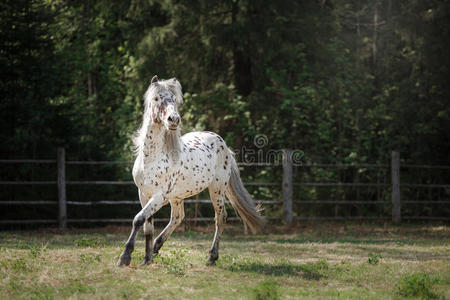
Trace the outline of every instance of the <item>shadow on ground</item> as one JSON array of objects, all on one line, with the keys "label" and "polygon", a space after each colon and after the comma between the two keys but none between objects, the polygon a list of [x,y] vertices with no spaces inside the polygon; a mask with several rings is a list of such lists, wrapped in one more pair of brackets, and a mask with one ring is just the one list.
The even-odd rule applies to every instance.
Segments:
[{"label": "shadow on ground", "polygon": [[288,263],[280,263],[270,264],[259,262],[241,262],[239,263],[234,263],[230,265],[221,266],[222,269],[228,270],[234,272],[244,272],[255,273],[274,276],[294,276],[309,280],[318,280],[325,276],[318,271],[315,266],[310,264],[302,264],[300,265]]}]

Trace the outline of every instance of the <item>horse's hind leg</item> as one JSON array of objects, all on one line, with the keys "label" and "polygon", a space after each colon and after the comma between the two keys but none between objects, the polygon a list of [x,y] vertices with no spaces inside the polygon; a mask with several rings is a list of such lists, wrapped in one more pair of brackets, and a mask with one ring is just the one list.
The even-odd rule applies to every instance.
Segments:
[{"label": "horse's hind leg", "polygon": [[215,213],[215,233],[214,238],[210,252],[209,263],[213,265],[219,256],[219,245],[220,237],[223,231],[226,222],[227,214],[225,207],[225,187],[223,186],[220,187],[216,185],[210,185],[209,190],[210,196],[214,207]]},{"label": "horse's hind leg", "polygon": [[144,260],[141,265],[146,265],[150,263],[148,262],[153,262],[153,250],[152,248],[153,244],[154,230],[153,217],[150,217],[144,224],[143,228],[145,239],[145,255]]},{"label": "horse's hind leg", "polygon": [[169,223],[164,229],[158,236],[155,241],[153,248],[153,253],[157,254],[164,243],[168,239],[172,233],[176,228],[183,220],[185,215],[184,208],[184,199],[180,199],[182,200],[177,200],[171,201],[171,218]]}]

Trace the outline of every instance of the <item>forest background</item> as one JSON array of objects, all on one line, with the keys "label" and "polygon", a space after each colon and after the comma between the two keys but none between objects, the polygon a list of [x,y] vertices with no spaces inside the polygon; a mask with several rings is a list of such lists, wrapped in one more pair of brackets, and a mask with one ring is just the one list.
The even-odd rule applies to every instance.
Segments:
[{"label": "forest background", "polygon": [[[402,162],[436,165],[450,165],[450,0],[326,0],[292,1],[242,0],[165,1],[133,0],[68,1],[58,0],[6,1],[0,3],[0,92],[0,151],[2,159],[55,159],[56,147],[65,146],[67,160],[133,160],[131,137],[140,124],[143,110],[143,95],[153,75],[163,78],[178,77],[183,87],[185,102],[180,109],[183,120],[183,132],[206,130],[218,132],[234,150],[255,148],[255,136],[265,136],[263,151],[287,148],[301,150],[303,163],[389,164],[392,149],[400,152]],[[315,169],[296,174],[298,180],[352,181],[389,182],[389,170],[381,172],[361,168],[349,171]],[[310,188],[297,191],[299,198],[315,200],[332,195],[338,199],[362,197],[374,200],[389,200],[390,192]],[[56,173],[47,168],[27,165],[11,166],[2,166],[1,177],[8,180],[54,178]],[[130,178],[130,166],[119,168],[109,166],[95,169],[70,167],[68,178]],[[108,196],[137,198],[134,190],[120,192],[114,187],[86,187],[67,192],[78,199],[97,199]],[[56,196],[54,189],[39,186],[25,191],[10,186],[1,192],[4,199],[34,197],[48,199]],[[439,172],[405,173],[402,178],[428,183],[448,182],[448,169]],[[243,171],[246,180],[275,181],[280,179],[280,170],[271,167]],[[255,197],[278,198],[280,192],[261,187],[250,190]],[[386,209],[350,209],[344,208],[344,214],[384,214]],[[428,198],[448,198],[450,190],[432,191]],[[319,206],[314,209],[317,214],[328,214],[328,208]],[[434,209],[430,205],[419,210]]]}]

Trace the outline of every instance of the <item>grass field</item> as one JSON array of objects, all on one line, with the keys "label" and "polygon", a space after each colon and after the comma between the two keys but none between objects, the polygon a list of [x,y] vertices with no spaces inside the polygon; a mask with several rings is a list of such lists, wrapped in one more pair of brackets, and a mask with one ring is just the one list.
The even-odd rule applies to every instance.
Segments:
[{"label": "grass field", "polygon": [[220,256],[216,266],[206,266],[208,251],[213,238],[212,227],[204,227],[193,231],[175,232],[164,246],[152,265],[143,267],[139,265],[144,256],[142,234],[138,238],[131,267],[116,268],[116,262],[128,234],[129,227],[113,227],[85,230],[54,231],[49,230],[10,232],[0,232],[0,299],[51,299],[55,298],[88,299],[285,299],[293,298],[372,299],[432,298],[450,299],[450,229],[446,226],[407,225],[396,227],[389,225],[329,223],[301,225],[288,228],[272,226],[270,235],[244,235],[240,227],[228,227],[221,241]]}]

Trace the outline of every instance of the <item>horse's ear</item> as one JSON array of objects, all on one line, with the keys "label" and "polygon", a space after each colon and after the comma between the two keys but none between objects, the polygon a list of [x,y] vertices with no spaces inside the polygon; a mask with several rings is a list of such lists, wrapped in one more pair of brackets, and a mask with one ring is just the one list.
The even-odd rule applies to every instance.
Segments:
[{"label": "horse's ear", "polygon": [[171,81],[170,88],[174,94],[176,98],[176,100],[178,104],[182,104],[183,103],[183,99],[182,88],[180,82],[175,78],[173,78],[169,81]]},{"label": "horse's ear", "polygon": [[153,83],[158,82],[158,78],[157,75],[154,75],[151,81],[151,83]]}]

